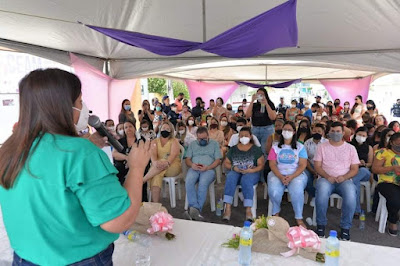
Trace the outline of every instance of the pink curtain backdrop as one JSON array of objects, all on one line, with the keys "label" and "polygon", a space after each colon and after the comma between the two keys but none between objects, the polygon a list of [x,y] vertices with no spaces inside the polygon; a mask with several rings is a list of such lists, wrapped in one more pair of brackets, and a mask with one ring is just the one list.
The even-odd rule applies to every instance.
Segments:
[{"label": "pink curtain backdrop", "polygon": [[355,97],[358,95],[361,95],[364,103],[368,100],[369,88],[372,80],[372,76],[368,76],[362,79],[342,80],[320,80],[320,82],[326,89],[332,98],[333,100],[339,98],[341,102],[341,106],[346,101],[350,102],[350,106],[353,106]]},{"label": "pink curtain backdrop", "polygon": [[184,80],[188,88],[191,100],[191,103],[193,107],[197,104],[195,100],[197,97],[201,97],[206,104],[206,108],[208,107],[210,98],[215,100],[218,97],[220,97],[226,102],[232,94],[239,86],[236,82],[219,83],[215,83],[201,82],[189,80]]},{"label": "pink curtain backdrop", "polygon": [[75,71],[75,74],[80,78],[82,85],[82,98],[89,109],[103,121],[110,118],[114,120],[116,125],[118,122],[118,115],[121,108],[122,99],[131,99],[137,79],[127,80],[117,80],[110,77],[70,52],[71,64]]}]

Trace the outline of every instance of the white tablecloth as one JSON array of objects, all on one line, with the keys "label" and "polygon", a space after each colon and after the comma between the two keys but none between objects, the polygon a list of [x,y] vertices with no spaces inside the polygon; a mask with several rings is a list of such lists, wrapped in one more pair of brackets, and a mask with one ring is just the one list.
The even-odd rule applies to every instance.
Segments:
[{"label": "white tablecloth", "polygon": [[[174,232],[176,235],[176,239],[171,241],[157,237],[153,237],[151,252],[151,265],[172,265],[176,266],[183,265],[238,265],[238,251],[231,249],[221,247],[221,244],[233,235],[233,233],[238,233],[241,229],[236,227],[225,225],[197,222],[175,219]],[[356,243],[357,242],[341,242],[340,250],[341,254],[340,259],[340,265],[399,265],[400,257],[400,249]],[[317,265],[321,266],[322,264],[314,262],[298,257],[284,258],[280,256],[275,256],[256,253],[252,253],[252,265],[283,265],[288,266]],[[135,248],[137,243],[131,242],[122,235],[115,243],[115,249],[113,257],[114,265],[119,266],[128,266],[134,265],[135,259]],[[10,266],[12,261],[12,251],[4,227],[0,209],[0,266]],[[322,240],[324,246],[325,240]]]}]

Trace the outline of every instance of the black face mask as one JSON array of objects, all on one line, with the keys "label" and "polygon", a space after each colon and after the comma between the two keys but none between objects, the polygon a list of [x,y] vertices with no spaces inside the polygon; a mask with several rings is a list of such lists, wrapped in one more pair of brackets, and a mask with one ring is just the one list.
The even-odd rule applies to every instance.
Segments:
[{"label": "black face mask", "polygon": [[170,136],[170,132],[165,130],[161,131],[161,136],[164,138],[166,138]]},{"label": "black face mask", "polygon": [[303,127],[300,127],[299,130],[300,133],[307,133],[308,131],[308,129]]},{"label": "black face mask", "polygon": [[381,137],[382,132],[376,132],[376,136],[379,137]]},{"label": "black face mask", "polygon": [[339,106],[340,103],[335,102],[334,105],[335,107]]},{"label": "black face mask", "polygon": [[218,128],[218,125],[216,124],[211,124],[210,127],[210,129],[214,129]]},{"label": "black face mask", "polygon": [[232,108],[227,108],[228,111],[232,111]]},{"label": "black face mask", "polygon": [[282,133],[282,129],[277,129],[279,130],[275,130],[275,133],[279,135],[283,134]]},{"label": "black face mask", "polygon": [[312,134],[313,139],[318,140],[320,140],[322,137],[322,135],[318,133],[313,133],[315,134]]},{"label": "black face mask", "polygon": [[312,113],[316,113],[317,111],[318,110],[313,110]]},{"label": "black face mask", "polygon": [[236,131],[236,123],[229,123],[230,127],[234,130]]},{"label": "black face mask", "polygon": [[367,107],[368,110],[373,110],[375,108],[373,107]]}]

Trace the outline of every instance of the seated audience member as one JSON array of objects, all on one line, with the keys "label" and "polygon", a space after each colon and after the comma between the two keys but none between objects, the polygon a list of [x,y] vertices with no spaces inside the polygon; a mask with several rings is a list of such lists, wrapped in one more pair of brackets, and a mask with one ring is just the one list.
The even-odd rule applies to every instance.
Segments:
[{"label": "seated audience member", "polygon": [[243,106],[241,106],[243,105],[239,106],[237,110],[236,117],[240,118],[245,117],[245,114]]},{"label": "seated audience member", "polygon": [[166,96],[163,96],[162,101],[162,111],[166,114],[168,114],[171,110],[170,100],[168,95],[164,95]]},{"label": "seated audience member", "polygon": [[224,107],[223,106],[224,102],[222,98],[220,97],[219,96],[216,100],[216,104],[213,109],[212,113],[215,118],[217,118],[218,122],[220,119],[222,114],[225,114],[227,116],[229,114],[226,108]]},{"label": "seated audience member", "polygon": [[192,108],[192,116],[193,114],[194,118],[196,118],[200,117],[200,119],[203,111],[204,111],[204,107],[202,107],[202,99],[201,97],[197,97],[196,100],[196,106]]},{"label": "seated audience member", "polygon": [[217,119],[213,117],[212,116],[211,121],[209,127],[209,138],[214,140],[219,144],[221,148],[225,146],[224,145],[225,139],[224,134],[219,128],[219,123]]},{"label": "seated audience member", "polygon": [[274,134],[270,135],[267,140],[265,151],[266,149],[266,154],[269,154],[271,148],[274,144],[278,144],[279,143],[282,132],[282,129],[285,122],[281,119],[277,119],[274,124],[275,131]]},{"label": "seated audience member", "polygon": [[368,136],[367,140],[368,144],[372,147],[374,146],[372,143],[373,137],[375,130],[375,129],[373,125],[374,124],[365,124],[364,126],[367,128],[368,132]]},{"label": "seated audience member", "polygon": [[114,132],[115,130],[114,121],[111,119],[107,119],[105,122],[105,126],[110,132]]},{"label": "seated audience member", "polygon": [[189,132],[186,126],[183,122],[178,122],[176,126],[176,137],[181,145],[185,148],[185,150],[187,149],[190,143],[196,140],[196,137]]},{"label": "seated audience member", "polygon": [[228,120],[231,116],[235,116],[235,112],[234,112],[231,104],[227,104],[226,107],[226,108],[228,112]]},{"label": "seated audience member", "polygon": [[371,142],[371,146],[374,148],[374,152],[376,151],[375,149],[375,145],[379,144],[380,143],[382,131],[387,127],[383,125],[378,127],[375,130],[370,142]]},{"label": "seated audience member", "polygon": [[397,133],[398,132],[400,132],[400,123],[397,121],[393,121],[389,123],[388,128],[394,129],[392,130]]},{"label": "seated audience member", "polygon": [[178,113],[182,112],[183,106],[182,101],[184,97],[184,93],[180,92],[175,100],[175,102],[173,103],[175,103],[177,107],[177,111]]},{"label": "seated audience member", "polygon": [[[236,131],[239,132],[244,126],[245,128],[247,124],[247,120],[244,118],[239,118],[236,123]],[[237,134],[233,134],[230,139],[228,145],[230,147],[232,147],[238,144],[239,142],[239,133],[235,133]],[[255,135],[252,135],[252,136],[254,143],[257,147],[261,147],[261,145],[259,141]]]},{"label": "seated audience member", "polygon": [[153,129],[152,121],[154,120],[154,111],[150,109],[150,104],[148,100],[144,100],[142,103],[142,110],[139,110],[138,112],[139,122],[141,122],[144,120],[145,120],[149,121],[150,129]]},{"label": "seated audience member", "polygon": [[139,132],[140,136],[147,140],[151,141],[152,140],[156,138],[156,133],[150,127],[150,123],[148,120],[144,119],[143,119],[140,125]]},{"label": "seated audience member", "polygon": [[[314,166],[314,157],[317,147],[324,142],[328,141],[325,137],[325,126],[319,122],[312,127],[312,138],[308,139],[304,144],[308,155],[307,166],[305,172],[308,178],[306,190],[311,199],[315,197],[315,189],[314,182],[318,177],[317,173]],[[313,206],[315,203],[315,199],[312,204]]]},{"label": "seated audience member", "polygon": [[314,158],[314,163],[315,169],[319,176],[316,185],[316,198],[315,202],[316,206],[317,234],[321,237],[325,237],[325,228],[327,224],[326,212],[327,212],[330,195],[337,192],[342,198],[342,214],[340,224],[341,230],[340,239],[345,240],[350,240],[350,230],[356,206],[356,191],[355,186],[351,178],[357,174],[360,162],[355,147],[343,140],[343,124],[339,122],[334,122],[331,126],[329,134],[329,141],[318,145]]},{"label": "seated audience member", "polygon": [[129,100],[128,99],[124,99],[122,102],[121,110],[119,116],[119,123],[123,123],[127,121],[131,121],[135,126],[136,124],[136,119],[133,112],[131,110],[131,105]]},{"label": "seated audience member", "polygon": [[233,201],[233,197],[236,190],[236,185],[241,185],[244,198],[244,206],[246,209],[246,220],[252,220],[253,218],[251,211],[251,207],[253,206],[253,199],[254,193],[253,186],[258,183],[260,177],[260,173],[264,165],[264,157],[261,149],[253,144],[253,140],[251,130],[249,127],[243,127],[239,133],[239,137],[240,143],[230,149],[227,154],[224,164],[226,169],[231,169],[227,175],[224,192],[225,211],[223,217],[224,220],[230,220],[231,212],[231,206]]},{"label": "seated audience member", "polygon": [[378,185],[376,189],[380,193],[386,198],[386,205],[388,212],[388,233],[396,238],[398,231],[397,223],[399,219],[400,201],[400,133],[395,133],[390,139],[386,149],[381,149],[377,152],[373,163],[372,170],[375,173],[379,175]]},{"label": "seated audience member", "polygon": [[179,119],[183,121],[185,124],[188,119],[188,118],[192,116],[191,112],[189,111],[189,107],[187,105],[183,105],[182,109],[182,113],[180,114]]},{"label": "seated audience member", "polygon": [[225,148],[228,144],[231,137],[234,133],[230,126],[229,127],[228,118],[224,115],[222,115],[220,121],[220,130],[223,132],[224,136],[224,146]]},{"label": "seated audience member", "polygon": [[162,112],[162,106],[160,102],[159,101],[156,105],[154,114],[153,125],[154,130],[157,135],[159,133],[162,122],[167,118],[165,113]]},{"label": "seated audience member", "polygon": [[387,126],[387,122],[386,118],[382,115],[378,115],[376,116],[375,117],[373,123],[376,126],[374,127],[378,127],[382,125]]},{"label": "seated audience member", "polygon": [[188,99],[184,99],[183,102],[183,106],[187,106],[188,107],[188,111],[191,112],[191,107],[188,105],[189,103]]},{"label": "seated audience member", "polygon": [[389,128],[385,128],[381,131],[380,138],[380,142],[373,147],[373,149],[374,155],[376,151],[383,148],[386,148],[390,138],[395,132],[391,129]]},{"label": "seated audience member", "polygon": [[196,135],[197,128],[198,128],[195,123],[195,120],[194,116],[189,116],[186,123],[189,134],[190,132],[192,135]]},{"label": "seated audience member", "polygon": [[276,118],[277,119],[285,120],[285,117],[283,113],[279,112],[278,111]]},{"label": "seated audience member", "polygon": [[353,182],[356,187],[357,196],[356,198],[357,202],[355,213],[356,218],[358,218],[361,212],[360,201],[360,182],[369,181],[371,176],[369,169],[372,165],[373,155],[373,150],[366,140],[367,140],[367,133],[368,131],[366,127],[361,127],[356,130],[354,139],[350,143],[356,148],[358,156],[360,161],[359,168],[357,175],[352,178]]},{"label": "seated audience member", "polygon": [[343,120],[345,126],[345,123],[351,119],[352,119],[350,114],[347,114],[347,113],[343,115]]},{"label": "seated audience member", "polygon": [[351,110],[350,108],[350,104],[347,100],[346,102],[344,102],[343,110],[340,112],[343,114],[350,114]]},{"label": "seated audience member", "polygon": [[153,141],[151,147],[151,156],[152,166],[148,172],[145,176],[143,180],[144,184],[145,183],[150,180],[151,198],[152,202],[159,202],[163,178],[166,177],[171,177],[179,175],[181,172],[180,148],[179,142],[175,137],[174,126],[169,122],[163,122],[161,126],[161,136]]},{"label": "seated audience member", "polygon": [[302,120],[299,124],[296,137],[297,141],[304,145],[305,141],[311,138],[311,134],[310,123],[309,124],[308,120]]},{"label": "seated audience member", "polygon": [[[189,209],[184,213],[185,219],[203,221],[204,217],[201,215],[201,211],[206,199],[208,190],[210,185],[215,179],[215,169],[220,163],[222,158],[219,146],[216,141],[209,139],[208,130],[204,127],[199,127],[196,134],[197,140],[191,143],[186,153],[186,163],[189,168],[185,181],[186,193],[187,196]],[[196,183],[198,185],[196,191]]]},{"label": "seated audience member", "polygon": [[312,121],[312,112],[313,112],[311,108],[310,103],[311,102],[307,101],[305,103],[305,108],[303,110],[303,114],[304,116],[309,118],[310,121]]},{"label": "seated audience member", "polygon": [[167,113],[167,117],[169,121],[170,122],[172,123],[174,127],[175,127],[177,123],[179,118],[179,114],[177,112],[177,108],[175,104],[171,104],[170,108],[171,110]]},{"label": "seated audience member", "polygon": [[299,123],[304,119],[304,115],[300,113],[301,114],[296,115],[295,120],[296,127],[298,127]]},{"label": "seated audience member", "polygon": [[125,136],[124,129],[124,125],[123,123],[119,123],[116,127],[117,140],[119,140],[119,139],[124,137]]},{"label": "seated audience member", "polygon": [[[327,114],[324,110],[324,105],[321,103],[317,104],[319,106],[315,106],[318,108],[316,108],[316,112],[313,112],[313,121],[321,122],[322,118],[325,116],[327,116]],[[314,107],[314,104],[313,105]]]},{"label": "seated audience member", "polygon": [[286,110],[286,120],[289,121],[295,122],[296,115],[297,116],[300,112],[300,110],[295,106],[297,106],[297,102],[296,100],[292,100],[291,103],[291,107]]},{"label": "seated audience member", "polygon": [[362,116],[362,121],[363,125],[367,124],[372,122],[372,119],[369,113],[367,112],[365,112]]},{"label": "seated audience member", "polygon": [[358,124],[356,120],[352,119],[351,119],[346,122],[346,128],[350,129],[350,135],[345,132],[344,137],[345,141],[349,142],[353,139],[356,129],[358,128]]},{"label": "seated audience member", "polygon": [[307,184],[307,177],[304,171],[307,164],[307,152],[303,145],[297,142],[295,137],[296,131],[295,124],[290,121],[286,121],[283,127],[279,143],[272,146],[268,158],[271,171],[268,175],[267,181],[268,185],[268,194],[272,202],[272,215],[279,216],[280,207],[285,188],[287,188],[292,199],[291,203],[293,207],[297,224],[306,227],[303,221],[304,191]]}]

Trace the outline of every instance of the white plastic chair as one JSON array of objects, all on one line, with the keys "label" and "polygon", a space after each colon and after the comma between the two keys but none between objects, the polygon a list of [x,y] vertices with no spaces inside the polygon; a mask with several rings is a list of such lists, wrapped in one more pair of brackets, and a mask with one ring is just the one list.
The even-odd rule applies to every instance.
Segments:
[{"label": "white plastic chair", "polygon": [[375,218],[376,223],[377,222],[379,221],[379,225],[378,230],[380,233],[385,233],[385,231],[388,215],[388,211],[386,205],[386,199],[380,192],[379,194],[379,201]]},{"label": "white plastic chair", "polygon": [[365,190],[367,212],[371,212],[371,185],[369,181],[365,181],[360,183],[360,202],[361,204],[364,203],[364,188]]},{"label": "white plastic chair", "polygon": [[[256,218],[257,202],[257,191],[256,191],[258,184],[255,184],[253,187],[254,194],[253,197],[253,205],[251,208],[252,215],[254,219]],[[241,185],[238,185],[236,188],[233,201],[233,206],[236,207],[238,206],[238,201],[239,197],[241,198],[243,198],[238,195],[240,194],[244,194],[241,192],[239,192],[239,190],[241,187]]]},{"label": "white plastic chair", "polygon": [[[334,207],[334,199],[337,199],[337,208],[340,209],[341,209],[342,203],[342,197],[339,195],[335,193],[332,193],[330,197],[330,206],[333,207]],[[313,226],[317,226],[316,217],[316,203],[313,208],[313,216],[312,223],[313,221]]]},{"label": "white plastic chair", "polygon": [[221,181],[222,177],[222,165],[220,164],[215,168],[216,176],[217,184],[219,184],[223,181]]},{"label": "white plastic chair", "polygon": [[[209,191],[210,201],[211,210],[213,213],[216,209],[215,196],[215,180],[210,184],[209,189]],[[186,194],[185,201],[185,205],[184,209],[187,210],[188,208],[188,203],[187,192]]]},{"label": "white plastic chair", "polygon": [[[165,186],[167,185],[169,186],[169,190],[170,202],[171,208],[175,208],[176,206],[176,196],[175,185],[177,182],[178,190],[178,199],[181,200],[181,179],[183,178],[183,174],[182,171],[179,175],[171,177],[165,177],[163,178],[162,191],[162,195],[164,199],[166,196],[166,190]],[[181,157],[181,164],[183,164],[184,147],[180,145]],[[150,187],[149,198],[149,202],[151,199],[151,189]]]}]

